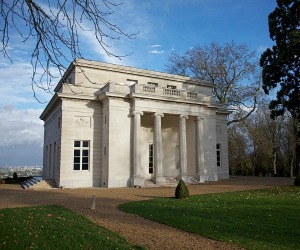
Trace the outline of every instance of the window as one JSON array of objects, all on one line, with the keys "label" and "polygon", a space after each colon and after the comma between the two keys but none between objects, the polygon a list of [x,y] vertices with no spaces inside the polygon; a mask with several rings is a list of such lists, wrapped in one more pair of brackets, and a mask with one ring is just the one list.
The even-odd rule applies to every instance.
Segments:
[{"label": "window", "polygon": [[153,172],[154,168],[154,161],[153,148],[153,144],[150,144],[149,147],[149,174],[153,174],[154,170]]},{"label": "window", "polygon": [[153,87],[157,87],[158,85],[158,83],[150,82],[148,82],[148,85]]},{"label": "window", "polygon": [[54,142],[53,151],[54,149],[53,158],[53,166],[54,164],[53,168],[56,169],[57,164],[56,160],[57,158],[56,153],[57,155],[56,150],[57,150],[56,147],[56,142]]},{"label": "window", "polygon": [[217,160],[217,167],[221,167],[221,145],[220,144],[216,144],[216,148]]},{"label": "window", "polygon": [[137,80],[127,79],[127,84],[134,85],[132,84],[136,84],[139,82]]},{"label": "window", "polygon": [[176,89],[177,87],[173,85],[167,85],[167,88],[172,89]]},{"label": "window", "polygon": [[88,170],[89,168],[89,141],[74,141],[74,164],[73,169],[76,170]]},{"label": "window", "polygon": [[61,126],[61,117],[58,117],[58,128],[62,127]]}]

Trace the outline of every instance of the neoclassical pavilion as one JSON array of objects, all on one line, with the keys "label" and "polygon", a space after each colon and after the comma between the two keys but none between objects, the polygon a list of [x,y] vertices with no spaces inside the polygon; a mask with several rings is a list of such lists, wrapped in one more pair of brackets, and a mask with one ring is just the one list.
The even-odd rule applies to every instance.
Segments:
[{"label": "neoclassical pavilion", "polygon": [[55,94],[40,117],[45,122],[44,149],[44,178],[55,180],[58,187],[113,187],[142,186],[150,182],[160,185],[181,177],[186,183],[194,183],[229,178],[227,130],[227,119],[228,111],[226,106],[216,102],[212,95],[212,83],[203,81],[196,81],[191,78],[135,68],[80,59],[73,62],[69,67],[55,89]]}]

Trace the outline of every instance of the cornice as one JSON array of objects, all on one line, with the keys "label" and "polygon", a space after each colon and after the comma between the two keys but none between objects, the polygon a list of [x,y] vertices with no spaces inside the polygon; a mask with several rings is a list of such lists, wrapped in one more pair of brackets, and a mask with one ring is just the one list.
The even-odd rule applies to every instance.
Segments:
[{"label": "cornice", "polygon": [[132,67],[114,64],[109,63],[105,63],[89,60],[82,59],[78,59],[72,63],[74,64],[72,65],[79,67],[86,67],[95,69],[99,69],[109,71],[129,74],[153,78],[159,78],[164,80],[168,80],[172,81],[189,83],[211,87],[214,85],[208,81],[199,81],[189,77],[186,77],[178,75],[161,72],[150,70],[143,69]]}]

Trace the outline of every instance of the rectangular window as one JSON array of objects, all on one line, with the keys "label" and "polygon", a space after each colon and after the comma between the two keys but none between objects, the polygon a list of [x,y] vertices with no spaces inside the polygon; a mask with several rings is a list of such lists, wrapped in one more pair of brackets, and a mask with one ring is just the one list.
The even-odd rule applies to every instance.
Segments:
[{"label": "rectangular window", "polygon": [[54,149],[53,158],[53,166],[54,164],[53,168],[54,167],[53,172],[55,172],[54,168],[55,169],[57,164],[56,160],[57,158],[56,153],[57,155],[56,150],[56,142],[54,142],[54,146],[53,151]]},{"label": "rectangular window", "polygon": [[154,172],[154,159],[153,144],[150,144],[149,147],[149,174],[153,174]]},{"label": "rectangular window", "polygon": [[137,80],[127,79],[127,84],[133,85],[138,83],[138,81]]},{"label": "rectangular window", "polygon": [[153,87],[157,87],[158,85],[158,83],[150,82],[148,82],[148,86],[149,85]]},{"label": "rectangular window", "polygon": [[177,87],[173,85],[167,85],[167,88],[172,89],[177,89]]},{"label": "rectangular window", "polygon": [[216,152],[217,156],[216,154],[217,158],[217,167],[221,167],[221,145],[220,144],[216,144]]},{"label": "rectangular window", "polygon": [[73,169],[76,170],[88,170],[89,168],[89,141],[74,141],[74,162]]}]

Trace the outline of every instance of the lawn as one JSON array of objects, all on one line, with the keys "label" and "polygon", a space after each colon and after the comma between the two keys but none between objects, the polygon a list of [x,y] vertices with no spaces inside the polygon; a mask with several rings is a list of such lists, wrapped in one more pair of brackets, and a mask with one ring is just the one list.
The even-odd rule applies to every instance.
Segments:
[{"label": "lawn", "polygon": [[175,227],[190,232],[195,233],[213,239],[228,242],[249,249],[300,249],[300,187],[282,187],[273,189],[214,194],[192,196],[188,199],[184,200],[177,200],[174,198],[159,198],[146,201],[131,202],[118,206],[123,211],[139,215],[145,218]]},{"label": "lawn", "polygon": [[143,249],[143,248],[129,244],[126,240],[117,234],[95,224],[82,216],[60,206],[40,206],[38,207],[14,208],[0,210],[0,249],[73,249]]}]

